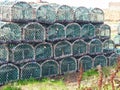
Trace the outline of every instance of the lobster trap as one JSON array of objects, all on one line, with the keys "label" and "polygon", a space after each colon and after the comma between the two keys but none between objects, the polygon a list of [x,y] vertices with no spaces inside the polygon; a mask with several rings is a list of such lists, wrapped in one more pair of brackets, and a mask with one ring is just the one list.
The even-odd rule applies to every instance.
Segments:
[{"label": "lobster trap", "polygon": [[0,64],[7,62],[8,62],[9,58],[9,52],[7,47],[5,46],[7,45],[1,44],[0,45]]},{"label": "lobster trap", "polygon": [[54,58],[62,58],[67,56],[71,56],[72,54],[72,47],[70,42],[66,41],[60,41],[54,45]]},{"label": "lobster trap", "polygon": [[99,55],[95,57],[94,60],[94,67],[98,66],[99,65],[103,66],[101,67],[107,66],[107,57],[106,57],[103,55]]},{"label": "lobster trap", "polygon": [[50,25],[47,29],[47,40],[50,41],[56,41],[65,39],[65,29],[64,31],[65,26],[61,24],[57,23]]},{"label": "lobster trap", "polygon": [[36,18],[37,21],[41,23],[45,23],[49,24],[50,23],[54,23],[56,20],[56,13],[55,8],[50,5],[51,4],[46,3],[43,3],[39,4],[31,4],[35,12]]},{"label": "lobster trap", "polygon": [[58,74],[59,74],[59,64],[54,60],[48,60],[46,61],[45,61],[41,64],[42,68],[42,77],[49,76],[54,76]]},{"label": "lobster trap", "polygon": [[60,64],[60,68],[61,74],[67,73],[74,72],[77,70],[77,62],[75,58],[71,57],[67,57],[62,59],[61,58]]},{"label": "lobster trap", "polygon": [[111,30],[110,26],[106,24],[102,24],[99,29],[100,30],[99,33],[99,38],[102,40],[110,39],[111,35]]},{"label": "lobster trap", "polygon": [[45,41],[46,37],[46,32],[44,27],[40,24],[36,22],[32,22],[30,23],[29,23],[23,27],[22,36],[22,40],[28,42],[40,42]]},{"label": "lobster trap", "polygon": [[40,43],[42,44],[38,44],[35,48],[35,60],[38,60],[36,61],[41,60],[49,59],[53,57],[53,48],[51,44],[49,43]]},{"label": "lobster trap", "polygon": [[90,20],[90,14],[89,10],[85,7],[77,7],[79,8],[75,9],[74,13],[75,21],[78,22],[89,22]]},{"label": "lobster trap", "polygon": [[30,62],[21,67],[21,75],[20,79],[24,79],[35,78],[40,78],[41,76],[41,68],[40,64],[39,64],[35,62]]},{"label": "lobster trap", "polygon": [[101,54],[103,52],[102,43],[99,39],[92,39],[89,44],[89,54],[92,55]]},{"label": "lobster trap", "polygon": [[[78,71],[80,69],[80,67],[82,67],[85,72],[85,71],[90,69],[93,68],[93,59],[90,56],[87,55],[83,56],[78,60]],[[82,65],[82,66],[81,66]]]},{"label": "lobster trap", "polygon": [[67,25],[65,29],[66,39],[70,40],[74,40],[75,39],[80,38],[81,28],[79,24],[75,23],[71,23]]},{"label": "lobster trap", "polygon": [[15,42],[13,41],[18,42],[21,40],[21,29],[19,25],[15,23],[9,22],[2,22],[1,20],[0,25],[0,42]]},{"label": "lobster trap", "polygon": [[18,63],[26,62],[29,61],[34,60],[34,55],[35,55],[33,46],[29,44],[28,44],[23,43],[19,44],[12,49],[12,53],[13,57],[12,55],[13,61],[13,62]]},{"label": "lobster trap", "polygon": [[91,24],[84,24],[82,27],[81,31],[81,35],[82,39],[86,40],[93,39],[95,36],[95,26]]},{"label": "lobster trap", "polygon": [[83,40],[77,39],[79,40],[74,41],[72,45],[72,49],[74,57],[75,56],[80,56],[84,55],[88,53],[88,44]]},{"label": "lobster trap", "polygon": [[73,22],[74,20],[74,12],[73,8],[67,5],[62,5],[58,7],[57,10],[57,20],[55,21],[60,22]]},{"label": "lobster trap", "polygon": [[103,53],[108,54],[109,53],[113,53],[115,48],[115,46],[114,41],[109,39],[110,40],[105,40],[103,43]]},{"label": "lobster trap", "polygon": [[111,66],[118,64],[117,63],[117,61],[119,54],[114,53],[112,54],[108,57],[109,60],[108,65]]},{"label": "lobster trap", "polygon": [[9,63],[8,64],[4,64],[0,66],[0,85],[4,84],[9,82],[16,81],[19,79],[19,68],[13,64]]},{"label": "lobster trap", "polygon": [[104,13],[102,9],[98,8],[92,8],[94,9],[90,10],[90,21],[94,23],[103,23],[104,21]]},{"label": "lobster trap", "polygon": [[25,2],[20,1],[18,2],[2,2],[2,4],[0,4],[0,9],[1,7],[0,11],[1,9],[0,13],[1,11],[1,16],[0,14],[1,18],[0,16],[1,20],[5,21],[16,22],[26,22],[30,21],[34,19],[34,13],[33,9],[31,5]]}]

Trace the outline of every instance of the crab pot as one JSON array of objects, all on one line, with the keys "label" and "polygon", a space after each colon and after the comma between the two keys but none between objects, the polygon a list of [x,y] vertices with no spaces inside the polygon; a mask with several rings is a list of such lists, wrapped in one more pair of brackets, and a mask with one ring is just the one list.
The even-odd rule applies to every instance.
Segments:
[{"label": "crab pot", "polygon": [[111,30],[110,26],[106,24],[102,24],[99,29],[100,29],[99,36],[100,39],[103,40],[110,39],[111,35]]},{"label": "crab pot", "polygon": [[30,62],[21,67],[21,79],[25,79],[36,78],[40,78],[41,76],[41,67],[38,63],[34,62]]},{"label": "crab pot", "polygon": [[61,58],[65,57],[73,55],[72,54],[72,47],[70,42],[66,41],[60,41],[54,45],[54,58]]},{"label": "crab pot", "polygon": [[90,14],[89,10],[85,7],[77,7],[79,8],[75,9],[74,15],[75,17],[75,21],[78,22],[89,22],[90,20]]},{"label": "crab pot", "polygon": [[42,77],[50,76],[54,76],[58,74],[59,74],[59,64],[54,60],[48,60],[46,61],[45,61],[41,64],[42,68]]},{"label": "crab pot", "polygon": [[35,60],[42,60],[49,59],[53,57],[53,48],[51,44],[49,43],[43,43],[36,45],[35,50]]},{"label": "crab pot", "polygon": [[24,41],[31,42],[40,42],[45,41],[46,34],[45,36],[46,33],[45,28],[40,24],[36,22],[30,22],[32,23],[28,23],[28,24],[24,26],[22,33],[23,31],[22,38],[23,36],[22,40]]},{"label": "crab pot", "polygon": [[13,58],[13,62],[18,63],[26,62],[29,61],[34,60],[34,51],[33,46],[29,44],[22,43],[20,44],[19,44],[15,47],[12,49]]},{"label": "crab pot", "polygon": [[18,2],[4,2],[0,5],[1,11],[1,18],[0,16],[1,20],[5,21],[9,21],[12,22],[10,21],[17,22],[24,22],[33,20],[34,19],[33,15],[34,17],[34,12],[32,6],[29,4],[25,2],[20,1]]},{"label": "crab pot", "polygon": [[102,42],[98,39],[92,39],[89,44],[89,54],[92,55],[101,54],[103,51],[102,46]]},{"label": "crab pot", "polygon": [[[92,58],[89,56],[88,55],[83,56],[78,60],[78,71],[80,69],[80,67],[82,67],[84,71],[91,69],[91,68],[93,68],[93,61]],[[82,65],[82,66],[81,66]]]},{"label": "crab pot", "polygon": [[109,64],[108,62],[109,66],[112,66],[117,64],[117,61],[119,54],[114,53],[112,54],[108,57],[109,59]]},{"label": "crab pot", "polygon": [[67,25],[65,29],[66,34],[65,32],[66,36],[66,39],[70,40],[80,38],[80,34],[81,28],[79,24],[75,23],[71,23]]},{"label": "crab pot", "polygon": [[67,5],[62,5],[58,7],[57,10],[57,22],[73,22],[74,20],[74,10],[72,9],[73,8]]},{"label": "crab pot", "polygon": [[20,25],[19,27],[16,23],[8,22],[0,22],[0,42],[15,42],[13,41],[19,42],[21,39],[21,32]]},{"label": "crab pot", "polygon": [[16,81],[19,79],[19,71],[18,67],[12,64],[8,63],[9,64],[4,64],[0,66],[0,85],[2,85],[9,82]]},{"label": "crab pot", "polygon": [[5,46],[7,45],[1,44],[0,45],[0,64],[7,62],[8,62],[9,58],[9,52],[7,47]]},{"label": "crab pot", "polygon": [[31,5],[33,8],[35,12],[36,20],[41,23],[43,23],[50,24],[55,22],[56,20],[56,13],[55,9],[51,4],[47,3],[31,3]]},{"label": "crab pot", "polygon": [[115,53],[120,55],[120,46],[116,46],[115,51]]},{"label": "crab pot", "polygon": [[79,56],[87,54],[88,48],[88,44],[84,41],[79,39],[79,40],[74,41],[72,45],[73,53],[74,56]]},{"label": "crab pot", "polygon": [[102,9],[98,8],[95,8],[91,10],[90,13],[90,21],[94,23],[103,23],[104,21],[104,13]]},{"label": "crab pot", "polygon": [[116,35],[113,40],[114,40],[115,45],[120,45],[120,35]]},{"label": "crab pot", "polygon": [[85,24],[82,26],[81,33],[80,31],[82,39],[86,40],[93,39],[95,36],[95,26],[91,24]]},{"label": "crab pot", "polygon": [[77,70],[77,60],[75,58],[71,57],[68,57],[61,59],[60,63],[60,67],[61,71],[60,69],[61,73],[62,74],[74,72]]},{"label": "crab pot", "polygon": [[98,66],[99,65],[103,66],[101,67],[107,66],[107,57],[106,57],[103,55],[99,55],[95,57],[94,60],[94,67]]},{"label": "crab pot", "polygon": [[103,43],[103,53],[108,54],[109,53],[113,53],[115,48],[115,45],[113,40],[105,40]]},{"label": "crab pot", "polygon": [[47,40],[51,42],[65,39],[65,29],[64,31],[65,26],[61,24],[57,23],[50,25],[47,29]]}]

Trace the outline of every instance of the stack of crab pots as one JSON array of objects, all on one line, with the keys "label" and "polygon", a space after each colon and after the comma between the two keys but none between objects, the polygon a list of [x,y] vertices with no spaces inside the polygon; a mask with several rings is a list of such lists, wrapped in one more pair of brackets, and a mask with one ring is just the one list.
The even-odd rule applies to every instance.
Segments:
[{"label": "stack of crab pots", "polygon": [[85,71],[89,69],[94,68],[98,65],[104,66],[113,65],[118,55],[114,52],[114,47],[115,47],[114,43],[110,38],[111,34],[111,30],[110,26],[104,23],[104,11],[98,8],[89,9],[85,7],[71,7],[67,5],[60,5],[52,3],[37,3],[15,2],[0,2],[0,20],[1,18],[0,25],[0,85],[21,79],[38,78],[49,76],[53,76],[66,73],[75,72],[79,70],[80,65],[82,65],[84,70]]}]

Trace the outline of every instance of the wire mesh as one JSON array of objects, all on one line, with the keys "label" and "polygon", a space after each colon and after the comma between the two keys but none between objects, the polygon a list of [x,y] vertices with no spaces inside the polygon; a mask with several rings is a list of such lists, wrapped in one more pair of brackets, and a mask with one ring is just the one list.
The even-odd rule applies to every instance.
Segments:
[{"label": "wire mesh", "polygon": [[87,54],[88,49],[88,45],[85,41],[81,40],[78,40],[74,41],[72,46],[73,52],[74,57],[75,56],[79,56]]},{"label": "wire mesh", "polygon": [[110,39],[111,35],[111,30],[110,26],[106,24],[102,24],[99,29],[100,29],[100,34],[99,35],[100,39]]},{"label": "wire mesh", "polygon": [[46,60],[48,61],[44,61],[42,64],[42,74],[43,78],[45,76],[53,76],[58,74],[59,72],[59,65],[56,61],[52,60]]},{"label": "wire mesh", "polygon": [[103,53],[113,53],[115,48],[115,45],[113,40],[105,40],[103,43]]},{"label": "wire mesh", "polygon": [[93,68],[93,61],[91,57],[87,55],[83,56],[79,59],[78,64],[78,70],[81,66],[81,64],[84,71],[85,71],[90,69]]},{"label": "wire mesh", "polygon": [[74,9],[73,11],[72,7],[65,5],[61,5],[57,10],[57,21],[62,22],[67,21],[65,22],[70,22],[74,20]]},{"label": "wire mesh", "polygon": [[75,58],[71,57],[65,57],[67,58],[63,58],[60,63],[61,69],[61,74],[73,72],[77,70],[77,63]]},{"label": "wire mesh", "polygon": [[92,39],[89,44],[89,53],[92,55],[99,54],[103,52],[102,46],[102,42],[98,39]]},{"label": "wire mesh", "polygon": [[66,37],[68,40],[73,39],[80,38],[80,32],[81,34],[80,30],[81,32],[81,28],[79,24],[75,23],[71,23],[67,25],[65,29],[66,34],[65,32],[66,36]]},{"label": "wire mesh", "polygon": [[26,62],[30,60],[34,60],[34,50],[32,46],[33,45],[27,44],[22,43],[20,44],[19,44],[15,47],[12,49],[13,53],[13,62],[19,63]]},{"label": "wire mesh", "polygon": [[61,24],[57,23],[50,25],[47,30],[47,40],[50,41],[55,41],[65,39],[65,29],[64,31],[65,26]]},{"label": "wire mesh", "polygon": [[35,60],[41,60],[50,59],[53,55],[53,49],[51,44],[49,43],[44,44],[46,43],[41,44],[43,43],[39,44],[35,47]]},{"label": "wire mesh", "polygon": [[32,5],[34,9],[35,7],[36,11],[36,18],[38,22],[47,23],[52,23],[56,21],[56,15],[55,8],[51,6],[51,5],[47,3],[48,4],[36,4]]},{"label": "wire mesh", "polygon": [[31,62],[26,64],[22,67],[21,68],[21,79],[25,79],[34,78],[40,78],[41,76],[41,68],[39,64],[35,62]]},{"label": "wire mesh", "polygon": [[60,41],[54,45],[54,58],[61,58],[72,55],[72,47],[70,42],[66,41]]},{"label": "wire mesh", "polygon": [[94,38],[95,34],[95,29],[94,25],[90,24],[84,24],[82,27],[81,33],[81,37],[84,39],[90,39]]},{"label": "wire mesh", "polygon": [[14,21],[18,22],[25,21],[33,20],[34,16],[33,18],[34,15],[32,14],[34,14],[33,9],[31,5],[25,2],[20,1],[18,2],[7,2],[1,5],[0,6],[2,11],[0,12],[2,13],[1,20],[5,21],[3,20],[8,21]]},{"label": "wire mesh", "polygon": [[95,8],[91,10],[90,14],[90,18],[91,22],[104,22],[104,13],[102,9],[98,8]]},{"label": "wire mesh", "polygon": [[0,22],[0,40],[1,42],[12,41],[17,41],[21,40],[21,31],[20,26],[17,25],[17,24],[10,22],[11,23],[7,22],[9,23],[5,22]]},{"label": "wire mesh", "polygon": [[30,22],[32,23],[28,23],[23,29],[23,40],[28,41],[35,41],[33,42],[37,41],[35,42],[40,42],[44,41],[46,36],[45,33],[45,28],[40,24],[36,22]]},{"label": "wire mesh", "polygon": [[96,65],[101,65],[102,67],[107,66],[107,58],[103,55],[99,55],[95,57],[94,60],[94,67],[98,66]]},{"label": "wire mesh", "polygon": [[82,22],[86,22],[90,21],[90,14],[89,10],[85,7],[77,7],[79,8],[75,9],[74,13],[75,19],[75,21]]},{"label": "wire mesh", "polygon": [[110,55],[109,58],[109,66],[112,66],[117,64],[117,61],[119,54],[114,53]]},{"label": "wire mesh", "polygon": [[9,52],[8,49],[4,44],[0,44],[0,63],[4,63],[8,61]]},{"label": "wire mesh", "polygon": [[120,35],[116,35],[113,40],[115,41],[113,42],[117,45],[120,45]]},{"label": "wire mesh", "polygon": [[15,81],[19,79],[19,71],[18,67],[14,65],[9,63],[10,64],[4,64],[1,66],[0,67],[0,85],[10,82]]}]

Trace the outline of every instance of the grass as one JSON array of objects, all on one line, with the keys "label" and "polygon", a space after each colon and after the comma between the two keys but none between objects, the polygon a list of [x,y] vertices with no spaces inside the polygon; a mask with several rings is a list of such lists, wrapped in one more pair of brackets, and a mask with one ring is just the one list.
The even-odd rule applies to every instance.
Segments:
[{"label": "grass", "polygon": [[[69,80],[75,78],[75,75],[72,76],[74,77],[70,77],[68,73],[66,77],[66,75],[61,77],[62,79],[45,78],[39,79],[36,80],[36,79],[31,78],[27,80],[18,80],[18,81],[13,83],[9,83],[8,85],[3,86],[0,90],[76,90],[75,88],[77,88],[76,86],[74,87],[71,85],[70,87],[67,83],[67,86],[64,81],[68,76],[69,78]],[[94,90],[98,90],[96,89],[98,88],[96,82],[97,84],[98,76],[99,76],[97,70],[95,69],[91,69],[86,71],[83,73],[82,84],[81,82],[81,87],[80,89],[78,88],[77,90],[84,90],[81,88],[90,87]],[[110,76],[110,71],[115,68],[115,66],[113,67],[103,67],[102,70],[103,68],[103,73],[106,77]],[[109,88],[107,89],[102,89],[105,90],[112,90],[111,87],[111,85],[107,84],[109,85],[104,85],[103,88]],[[119,71],[118,76],[120,76],[120,72]],[[77,81],[76,82],[77,84]]]}]

